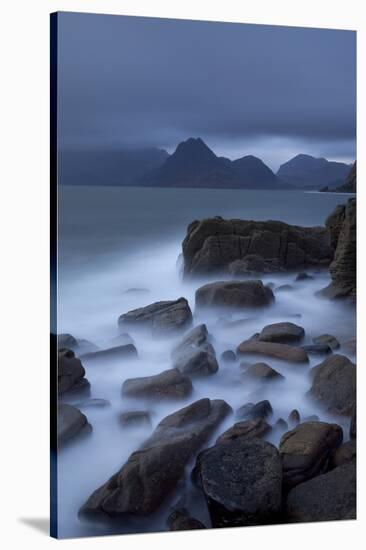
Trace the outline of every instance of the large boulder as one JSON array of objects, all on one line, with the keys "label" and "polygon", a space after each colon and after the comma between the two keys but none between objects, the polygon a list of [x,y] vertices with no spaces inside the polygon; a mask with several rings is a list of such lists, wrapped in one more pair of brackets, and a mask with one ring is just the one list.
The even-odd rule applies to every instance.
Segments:
[{"label": "large boulder", "polygon": [[262,355],[289,362],[302,364],[308,362],[308,356],[305,350],[299,347],[289,346],[291,345],[251,340],[246,340],[239,345],[237,349],[237,353],[242,355],[246,354],[253,355]]},{"label": "large boulder", "polygon": [[265,326],[260,333],[258,339],[259,341],[268,342],[287,344],[295,344],[300,343],[303,339],[305,335],[305,331],[302,327],[290,322],[279,322],[281,323],[276,323]]},{"label": "large boulder", "polygon": [[133,310],[121,315],[118,320],[118,324],[121,331],[128,327],[146,327],[152,330],[153,334],[168,334],[175,331],[187,328],[192,322],[192,313],[187,300],[184,297],[177,300],[171,301],[162,301],[154,303],[144,307]]},{"label": "large boulder", "polygon": [[110,516],[119,517],[129,515],[147,515],[156,511],[172,492],[184,475],[186,466],[200,449],[225,417],[232,411],[225,401],[217,400],[202,399],[163,419],[141,449],[133,453],[119,471],[91,495],[82,508],[80,512],[87,514],[102,512]]},{"label": "large boulder", "polygon": [[312,369],[313,380],[309,395],[325,406],[328,411],[336,414],[350,416],[352,413],[356,398],[356,366],[345,356],[338,354],[334,354]]},{"label": "large boulder", "polygon": [[239,438],[224,444],[219,444],[203,452],[198,456],[196,470],[199,482],[206,499],[213,527],[222,527],[254,525],[278,522],[281,507],[282,491],[282,471],[281,460],[277,449],[269,443],[257,438]]},{"label": "large boulder", "polygon": [[250,280],[248,281],[224,281],[209,283],[197,289],[195,297],[196,307],[203,307],[212,306],[216,307],[253,308],[266,306],[270,304],[274,301],[274,296],[271,289],[263,285],[262,281],[258,280]]},{"label": "large boulder", "polygon": [[262,362],[260,362],[249,366],[243,373],[241,377],[244,381],[256,380],[265,381],[283,380],[285,378],[281,374],[267,364]]},{"label": "large boulder", "polygon": [[329,469],[331,456],[336,448],[342,443],[343,435],[342,428],[336,424],[332,424],[321,422],[304,422],[282,436],[279,447],[283,465],[283,478],[284,486],[286,490],[290,489],[303,482],[325,472]]},{"label": "large boulder", "polygon": [[85,370],[80,360],[76,357],[74,351],[63,348],[58,350],[58,392],[60,396],[66,396],[67,394],[86,395],[90,393],[90,385],[88,381],[85,377]]},{"label": "large boulder", "polygon": [[[237,264],[231,265],[238,260],[244,260],[249,256],[248,264],[241,267],[253,272],[252,266],[265,272],[271,269],[280,271],[287,270],[304,269],[315,266],[328,266],[333,256],[333,250],[330,245],[329,232],[325,227],[304,227],[294,226],[278,221],[249,221],[236,219],[226,220],[220,217],[216,217],[192,222],[187,229],[187,234],[182,244],[185,275],[215,274],[233,272],[241,268]],[[264,260],[262,267],[258,257]],[[255,263],[252,255],[257,257]]]},{"label": "large boulder", "polygon": [[156,375],[149,376],[130,379],[125,380],[122,386],[122,394],[126,396],[159,399],[181,399],[185,398],[191,394],[193,389],[191,381],[189,377],[183,374],[177,369],[170,369]]},{"label": "large boulder", "polygon": [[337,243],[333,261],[330,265],[331,283],[327,288],[322,291],[322,294],[331,298],[341,298],[348,297],[355,300],[356,292],[356,199],[348,199],[347,205],[338,206],[334,213],[327,219],[326,224],[329,229],[333,243]]},{"label": "large boulder", "polygon": [[190,376],[205,376],[216,373],[219,367],[217,362],[215,350],[208,340],[209,338],[206,325],[202,324],[189,331],[173,350],[171,354],[173,361],[173,367],[178,369],[181,372]]},{"label": "large boulder", "polygon": [[91,427],[86,417],[80,410],[73,406],[66,404],[59,404],[58,407],[57,430],[58,438],[58,444],[62,446],[71,439],[91,431]]},{"label": "large boulder", "polygon": [[318,476],[297,486],[289,492],[287,500],[287,514],[286,521],[293,522],[334,521],[336,520],[356,519],[356,467],[355,463],[340,466],[329,472]]},{"label": "large boulder", "polygon": [[216,444],[224,443],[225,444],[230,442],[238,438],[251,438],[255,437],[259,438],[264,436],[272,429],[270,425],[262,418],[258,418],[251,419],[236,423],[230,428],[220,435],[216,442]]}]

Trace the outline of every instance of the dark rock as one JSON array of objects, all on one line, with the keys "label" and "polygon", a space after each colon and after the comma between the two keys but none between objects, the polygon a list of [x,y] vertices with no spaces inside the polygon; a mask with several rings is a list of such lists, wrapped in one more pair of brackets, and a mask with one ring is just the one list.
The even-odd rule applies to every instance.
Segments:
[{"label": "dark rock", "polygon": [[122,390],[122,394],[128,396],[161,399],[180,399],[189,396],[192,392],[192,383],[189,377],[183,374],[177,369],[170,369],[156,375],[138,378],[128,379],[123,383]]},{"label": "dark rock", "polygon": [[228,271],[230,275],[239,277],[244,276],[257,276],[266,273],[280,272],[284,270],[280,263],[277,259],[267,260],[258,255],[254,254],[250,254],[241,260],[236,260],[228,265]]},{"label": "dark rock", "polygon": [[301,342],[305,336],[305,332],[303,328],[293,323],[287,322],[281,322],[268,325],[263,328],[259,336],[259,341],[268,342],[287,344],[292,344]]},{"label": "dark rock", "polygon": [[269,443],[257,438],[239,438],[224,444],[219,444],[201,453],[198,457],[196,467],[202,489],[206,499],[213,527],[221,527],[255,525],[277,522],[281,507],[281,498],[282,472],[280,456],[276,448]]},{"label": "dark rock", "polygon": [[268,400],[264,400],[255,404],[251,403],[248,403],[239,408],[236,415],[239,418],[254,419],[265,419],[273,413],[272,406]]},{"label": "dark rock", "polygon": [[122,517],[129,513],[134,516],[151,514],[157,510],[166,499],[174,490],[177,484],[182,478],[188,463],[212,434],[231,409],[224,401],[203,399],[174,413],[163,419],[141,449],[131,454],[124,466],[103,485],[92,494],[82,508],[80,513],[93,515],[101,511],[110,516]]},{"label": "dark rock", "polygon": [[314,279],[314,277],[305,272],[299,272],[295,279],[296,283],[297,282],[305,280],[310,280]]},{"label": "dark rock", "polygon": [[190,516],[187,510],[183,509],[179,509],[173,511],[169,516],[167,521],[170,531],[188,530],[199,529],[206,529],[205,525],[197,519]]},{"label": "dark rock", "polygon": [[291,426],[295,426],[299,424],[300,422],[300,414],[298,410],[297,409],[293,409],[289,415],[288,420],[288,421]]},{"label": "dark rock", "polygon": [[334,451],[342,442],[343,437],[342,428],[336,424],[330,424],[322,422],[307,422],[298,425],[297,427],[283,435],[280,442],[279,450],[282,458],[283,468],[283,480],[285,489],[287,490],[313,477],[326,472],[329,468],[330,457]]},{"label": "dark rock", "polygon": [[287,501],[287,522],[294,522],[332,521],[356,518],[356,468],[355,464],[348,464],[336,468],[330,472],[320,475],[309,481],[302,483],[290,491]]},{"label": "dark rock", "polygon": [[237,359],[235,352],[231,350],[226,350],[221,354],[220,358],[221,356],[222,361],[229,363],[232,363],[236,361]]},{"label": "dark rock", "polygon": [[327,344],[314,344],[312,345],[308,345],[302,346],[306,353],[314,355],[327,355],[332,354],[332,348]]},{"label": "dark rock", "polygon": [[209,337],[206,325],[202,324],[191,329],[173,349],[171,355],[173,359],[177,359],[187,352],[187,350],[197,349],[203,344],[207,342]]},{"label": "dark rock", "polygon": [[90,361],[97,360],[103,360],[127,358],[137,358],[137,352],[136,347],[132,344],[127,344],[125,345],[117,346],[110,348],[89,353],[80,356],[82,359]]},{"label": "dark rock", "polygon": [[184,260],[184,270],[186,275],[192,275],[220,273],[227,273],[230,264],[238,260],[244,260],[248,256],[256,255],[262,258],[266,264],[275,263],[279,266],[279,270],[291,270],[313,266],[328,266],[332,258],[332,250],[329,244],[329,234],[327,229],[323,227],[304,227],[292,226],[282,222],[272,221],[263,222],[239,220],[227,220],[218,217],[193,222],[188,226],[187,235],[182,244]]},{"label": "dark rock", "polygon": [[261,280],[250,280],[248,281],[225,281],[209,283],[199,288],[196,292],[195,299],[197,307],[204,307],[213,306],[220,307],[249,308],[262,307],[271,304],[274,299],[272,290],[264,286]]},{"label": "dark rock", "polygon": [[216,373],[219,367],[216,358],[215,350],[210,343],[202,344],[202,345],[195,350],[188,351],[174,362],[173,367],[177,369],[184,374],[191,376],[198,376],[198,377],[210,375]]},{"label": "dark rock", "polygon": [[126,326],[134,327],[139,326],[150,328],[154,334],[164,334],[183,329],[188,327],[192,322],[192,313],[187,300],[184,297],[174,301],[163,301],[154,303],[147,306],[130,311],[120,316],[118,320],[118,324],[121,330]]},{"label": "dark rock", "polygon": [[242,379],[247,380],[251,380],[255,379],[264,381],[277,380],[284,379],[284,377],[274,369],[265,363],[261,362],[255,364],[248,367],[246,371],[242,375]]},{"label": "dark rock", "polygon": [[357,453],[356,444],[356,440],[351,440],[344,443],[335,450],[331,457],[331,468],[334,468],[356,461],[356,451]]},{"label": "dark rock", "polygon": [[263,355],[290,362],[297,363],[308,363],[308,356],[304,349],[283,344],[247,340],[243,342],[238,346],[237,351],[238,354],[256,354]]},{"label": "dark rock", "polygon": [[248,420],[244,421],[235,423],[233,426],[220,435],[215,444],[225,443],[225,444],[238,438],[246,438],[261,437],[267,434],[271,430],[271,426],[262,418],[254,418],[256,419]]},{"label": "dark rock", "polygon": [[312,369],[313,381],[309,394],[311,396],[324,405],[329,412],[341,415],[351,415],[356,399],[356,366],[346,356],[336,354],[329,357]]},{"label": "dark rock", "polygon": [[78,343],[76,338],[70,334],[67,333],[57,334],[57,342],[58,348],[65,348],[72,349],[77,347]]},{"label": "dark rock", "polygon": [[87,420],[87,417],[83,414],[76,407],[66,404],[58,404],[58,420],[57,424],[58,442],[60,446],[79,435],[90,433],[91,427]]},{"label": "dark rock", "polygon": [[292,285],[288,284],[285,284],[281,285],[276,288],[275,289],[276,292],[285,292],[294,291],[295,289]]},{"label": "dark rock", "polygon": [[274,428],[283,431],[288,430],[288,425],[286,421],[282,418],[279,418],[274,425]]},{"label": "dark rock", "polygon": [[319,345],[325,345],[329,346],[332,350],[335,350],[339,348],[340,344],[336,338],[332,335],[328,334],[323,334],[319,336],[314,338],[313,339],[314,344]]},{"label": "dark rock", "polygon": [[58,354],[58,391],[59,395],[63,395],[72,393],[75,394],[86,394],[90,393],[90,385],[88,381],[85,377],[85,370],[80,360],[77,358],[72,350],[61,349]]},{"label": "dark rock", "polygon": [[357,433],[357,425],[356,427],[357,421],[357,413],[356,408],[357,410],[356,402],[353,406],[352,410],[350,426],[349,435],[351,439],[356,439]]},{"label": "dark rock", "polygon": [[145,411],[128,411],[120,414],[119,417],[120,424],[124,427],[131,427],[142,426],[151,427],[151,421],[149,412]]},{"label": "dark rock", "polygon": [[354,300],[356,295],[356,199],[349,199],[346,205],[342,207],[338,207],[326,222],[326,225],[329,229],[334,242],[338,235],[337,243],[333,261],[330,265],[330,272],[332,281],[330,285],[322,291],[322,294],[331,298],[343,298],[348,297]]},{"label": "dark rock", "polygon": [[108,400],[104,399],[96,398],[92,398],[94,399],[89,399],[85,401],[78,403],[75,404],[75,407],[82,408],[91,408],[89,407],[96,408],[103,408],[109,406],[110,406],[110,402]]}]

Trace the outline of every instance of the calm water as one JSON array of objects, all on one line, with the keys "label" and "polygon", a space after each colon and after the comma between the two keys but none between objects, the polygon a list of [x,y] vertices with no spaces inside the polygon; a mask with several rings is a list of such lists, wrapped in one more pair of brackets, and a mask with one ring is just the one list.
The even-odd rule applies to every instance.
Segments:
[{"label": "calm water", "polygon": [[[194,311],[194,292],[205,280],[186,282],[181,280],[177,261],[188,224],[195,219],[218,215],[223,217],[261,220],[276,219],[304,226],[322,225],[335,206],[348,200],[345,195],[280,191],[259,191],[217,190],[60,187],[59,192],[59,332],[69,332],[78,338],[85,338],[102,347],[116,345],[117,319],[121,313],[157,301],[185,296]],[[65,537],[166,529],[165,521],[168,513],[167,508],[151,520],[131,525],[123,523],[113,527],[95,523],[85,523],[78,520],[77,512],[91,492],[107,480],[125,461],[131,452],[139,447],[152,430],[123,431],[118,424],[118,414],[124,410],[147,407],[152,413],[153,427],[166,415],[201,397],[223,398],[235,409],[248,401],[270,398],[274,411],[273,422],[280,417],[287,417],[292,408],[298,408],[303,416],[318,414],[322,419],[339,421],[347,431],[348,421],[331,417],[308,401],[305,395],[310,386],[309,368],[296,369],[271,360],[271,365],[286,376],[286,382],[281,386],[261,388],[241,384],[238,365],[222,365],[215,376],[194,383],[194,394],[185,402],[177,404],[147,403],[121,397],[121,385],[126,378],[154,374],[171,367],[170,352],[177,339],[157,340],[131,332],[140,356],[137,361],[110,361],[84,365],[91,385],[91,397],[107,398],[112,405],[103,409],[88,408],[84,411],[93,427],[92,435],[67,447],[59,455],[59,516],[60,536]],[[299,284],[297,292],[277,294],[275,305],[263,312],[256,312],[245,328],[225,329],[214,315],[195,316],[195,322],[206,322],[218,356],[224,349],[235,349],[238,344],[270,322],[291,320],[305,327],[307,341],[321,333],[330,332],[343,342],[355,335],[354,310],[348,306],[315,298],[314,293],[328,284],[330,276],[318,273],[313,280]],[[208,524],[205,509],[197,495],[188,493],[188,508]],[[294,281],[294,275],[266,277],[278,285]],[[267,438],[277,445],[282,434],[274,431]],[[126,289],[145,288],[145,293],[125,294]],[[220,428],[220,432],[234,423],[230,417]],[[228,321],[249,314],[228,314]],[[311,358],[311,366],[321,361]]]}]

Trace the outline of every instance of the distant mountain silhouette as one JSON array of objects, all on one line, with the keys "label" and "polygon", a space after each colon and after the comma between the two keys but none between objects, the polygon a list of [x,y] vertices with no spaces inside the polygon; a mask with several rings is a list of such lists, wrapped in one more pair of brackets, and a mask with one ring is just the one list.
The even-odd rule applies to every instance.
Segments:
[{"label": "distant mountain silhouette", "polygon": [[146,174],[138,180],[139,185],[149,186],[215,188],[271,189],[279,187],[279,180],[271,170],[258,158],[251,156],[246,156],[233,161],[224,157],[217,157],[213,151],[207,146],[201,138],[190,138],[178,145],[174,153],[158,168]]},{"label": "distant mountain silhouette", "polygon": [[59,183],[66,185],[85,185],[118,186],[133,185],[136,179],[141,177],[145,173],[158,167],[169,157],[168,153],[164,149],[152,148],[143,148],[139,149],[107,150],[68,150],[60,152],[59,161]]},{"label": "distant mountain silhouette", "polygon": [[356,193],[356,181],[357,177],[356,160],[355,162],[350,170],[346,179],[343,184],[339,186],[334,188],[334,187],[330,188],[326,186],[320,190],[326,192],[330,191],[344,193]]},{"label": "distant mountain silhouette", "polygon": [[277,173],[277,175],[282,181],[297,187],[306,187],[316,189],[326,186],[331,187],[335,187],[343,183],[350,170],[351,165],[339,162],[329,161],[324,158],[316,158],[312,156],[304,154],[299,154],[287,162],[281,165]]}]

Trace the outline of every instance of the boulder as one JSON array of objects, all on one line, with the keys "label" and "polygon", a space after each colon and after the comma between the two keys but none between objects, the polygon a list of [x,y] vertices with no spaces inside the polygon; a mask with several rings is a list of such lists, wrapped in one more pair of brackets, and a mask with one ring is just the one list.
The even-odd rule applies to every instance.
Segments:
[{"label": "boulder", "polygon": [[94,360],[107,360],[111,359],[132,358],[137,358],[137,351],[135,346],[131,343],[123,345],[117,346],[110,348],[88,353],[84,354],[80,356],[83,360],[93,361]]},{"label": "boulder", "polygon": [[333,243],[337,243],[333,261],[330,265],[331,283],[327,288],[322,291],[322,294],[331,298],[343,298],[347,297],[354,300],[356,295],[356,199],[353,198],[348,200],[347,204],[342,206],[338,206],[335,212],[327,219],[326,224],[330,232]]},{"label": "boulder", "polygon": [[145,327],[150,328],[153,334],[168,334],[175,331],[187,328],[192,322],[192,313],[187,300],[184,297],[177,300],[171,301],[162,301],[151,304],[147,306],[130,311],[120,316],[118,320],[119,327],[122,332],[125,327]]},{"label": "boulder", "polygon": [[58,392],[60,396],[64,396],[68,394],[83,395],[88,395],[90,392],[90,385],[88,381],[85,377],[85,370],[80,360],[75,355],[73,351],[64,348],[58,350]]},{"label": "boulder", "polygon": [[201,529],[206,529],[205,525],[200,521],[195,518],[191,517],[186,509],[177,509],[172,512],[169,516],[167,522],[170,531],[188,530]]},{"label": "boulder", "polygon": [[349,440],[337,448],[331,457],[331,468],[334,468],[356,461],[356,455],[357,451],[356,446],[356,440]]},{"label": "boulder", "polygon": [[70,349],[77,352],[80,357],[81,352],[82,353],[95,351],[99,348],[89,341],[85,339],[77,339],[72,335],[68,333],[57,334],[57,345],[58,349],[65,348]]},{"label": "boulder", "polygon": [[232,427],[231,427],[220,435],[215,444],[225,443],[225,444],[238,438],[251,438],[256,437],[260,438],[267,434],[272,429],[270,425],[262,418],[257,418],[235,423]]},{"label": "boulder", "polygon": [[288,424],[283,418],[279,418],[274,425],[274,429],[277,429],[283,431],[287,431],[288,429]]},{"label": "boulder", "polygon": [[295,289],[292,285],[288,284],[284,284],[275,288],[275,291],[278,292],[290,292],[295,290]]},{"label": "boulder", "polygon": [[338,467],[329,472],[302,483],[290,491],[287,500],[287,514],[286,521],[291,522],[299,522],[332,521],[350,519],[356,519],[356,467],[354,463]]},{"label": "boulder", "polygon": [[180,357],[190,350],[195,350],[201,346],[201,345],[206,343],[209,339],[207,328],[205,324],[201,324],[191,329],[173,349],[171,353],[172,358],[176,359]]},{"label": "boulder", "polygon": [[270,305],[274,300],[274,296],[272,290],[264,286],[261,280],[251,280],[247,281],[225,281],[209,283],[199,288],[196,292],[195,297],[196,307],[215,307],[250,308],[255,308]]},{"label": "boulder", "polygon": [[337,414],[346,416],[351,415],[356,399],[356,366],[345,356],[336,354],[329,357],[311,370],[313,376],[313,380],[309,395],[324,406],[330,412]]},{"label": "boulder", "polygon": [[235,352],[231,350],[225,350],[221,355],[220,357],[223,362],[227,363],[231,363],[236,362],[237,357],[236,356]]},{"label": "boulder", "polygon": [[304,349],[284,344],[265,342],[250,340],[248,340],[243,342],[238,346],[237,351],[238,354],[247,354],[262,355],[278,359],[289,362],[302,364],[303,363],[308,363],[308,356]]},{"label": "boulder", "polygon": [[177,369],[170,369],[158,374],[150,376],[128,379],[122,384],[122,394],[126,396],[159,399],[182,399],[187,397],[191,394],[193,389],[191,381],[189,377],[183,374]]},{"label": "boulder", "polygon": [[299,424],[300,422],[300,414],[298,410],[297,409],[293,409],[290,413],[288,418],[288,422],[291,426],[295,426]]},{"label": "boulder", "polygon": [[267,364],[262,362],[260,362],[250,366],[243,372],[242,376],[242,380],[258,380],[267,381],[280,380],[284,380],[284,377],[278,372]]},{"label": "boulder", "polygon": [[213,528],[221,527],[240,526],[274,523],[278,521],[281,508],[282,490],[282,473],[281,460],[277,449],[269,443],[257,438],[243,438],[239,437],[225,444],[219,444],[201,453],[198,457],[196,467],[198,478],[207,502]]},{"label": "boulder", "polygon": [[175,489],[177,484],[183,477],[187,465],[223,420],[232,411],[225,401],[217,400],[202,399],[164,418],[141,449],[131,454],[127,461],[118,472],[92,494],[81,509],[81,514],[94,515],[99,512],[115,517],[147,515],[156,512]]},{"label": "boulder", "polygon": [[340,347],[340,343],[339,342],[333,335],[327,334],[323,334],[313,338],[313,343],[319,345],[325,345],[329,346],[332,350],[336,350]]},{"label": "boulder", "polygon": [[57,432],[58,436],[58,444],[61,446],[72,439],[83,434],[90,433],[92,428],[88,422],[87,418],[80,410],[73,406],[66,404],[59,404],[58,407]]},{"label": "boulder", "polygon": [[230,275],[238,277],[245,276],[257,276],[262,274],[267,273],[279,272],[284,271],[280,263],[277,259],[267,260],[258,255],[254,254],[248,254],[244,259],[240,260],[236,260],[228,265],[228,271]]},{"label": "boulder", "polygon": [[122,427],[137,427],[135,426],[151,427],[151,422],[150,413],[147,411],[127,411],[119,414],[119,421]]},{"label": "boulder", "polygon": [[306,353],[310,354],[311,355],[328,355],[332,354],[332,348],[327,344],[315,344],[311,345],[308,345],[302,346]]},{"label": "boulder", "polygon": [[268,221],[264,222],[240,220],[225,220],[220,217],[216,217],[193,222],[188,226],[187,235],[182,244],[185,276],[221,273],[228,273],[230,264],[238,260],[245,260],[249,255],[249,266],[253,265],[253,255],[264,260],[263,269],[267,269],[269,265],[278,267],[278,271],[287,270],[303,269],[313,266],[328,266],[333,256],[333,251],[329,242],[329,231],[324,227],[302,227],[290,225],[279,221]]},{"label": "boulder", "polygon": [[260,333],[258,340],[260,341],[287,344],[295,344],[299,343],[304,339],[305,333],[303,328],[293,323],[289,322],[279,322],[281,323],[276,323],[265,326]]},{"label": "boulder", "polygon": [[236,416],[239,418],[252,419],[252,420],[260,418],[261,419],[265,419],[273,413],[272,406],[268,400],[263,400],[255,404],[250,403],[245,404],[237,410]]},{"label": "boulder", "polygon": [[336,424],[332,424],[321,422],[306,422],[299,425],[292,430],[283,435],[280,442],[279,449],[282,458],[283,470],[283,480],[285,489],[288,490],[301,483],[325,472],[329,469],[330,459],[335,449],[342,443],[343,435],[342,428]]},{"label": "boulder", "polygon": [[215,351],[213,347],[210,343],[204,343],[197,349],[188,351],[179,358],[174,361],[173,366],[181,372],[190,376],[195,376],[199,377],[213,374],[217,372],[219,367],[217,361]]}]

